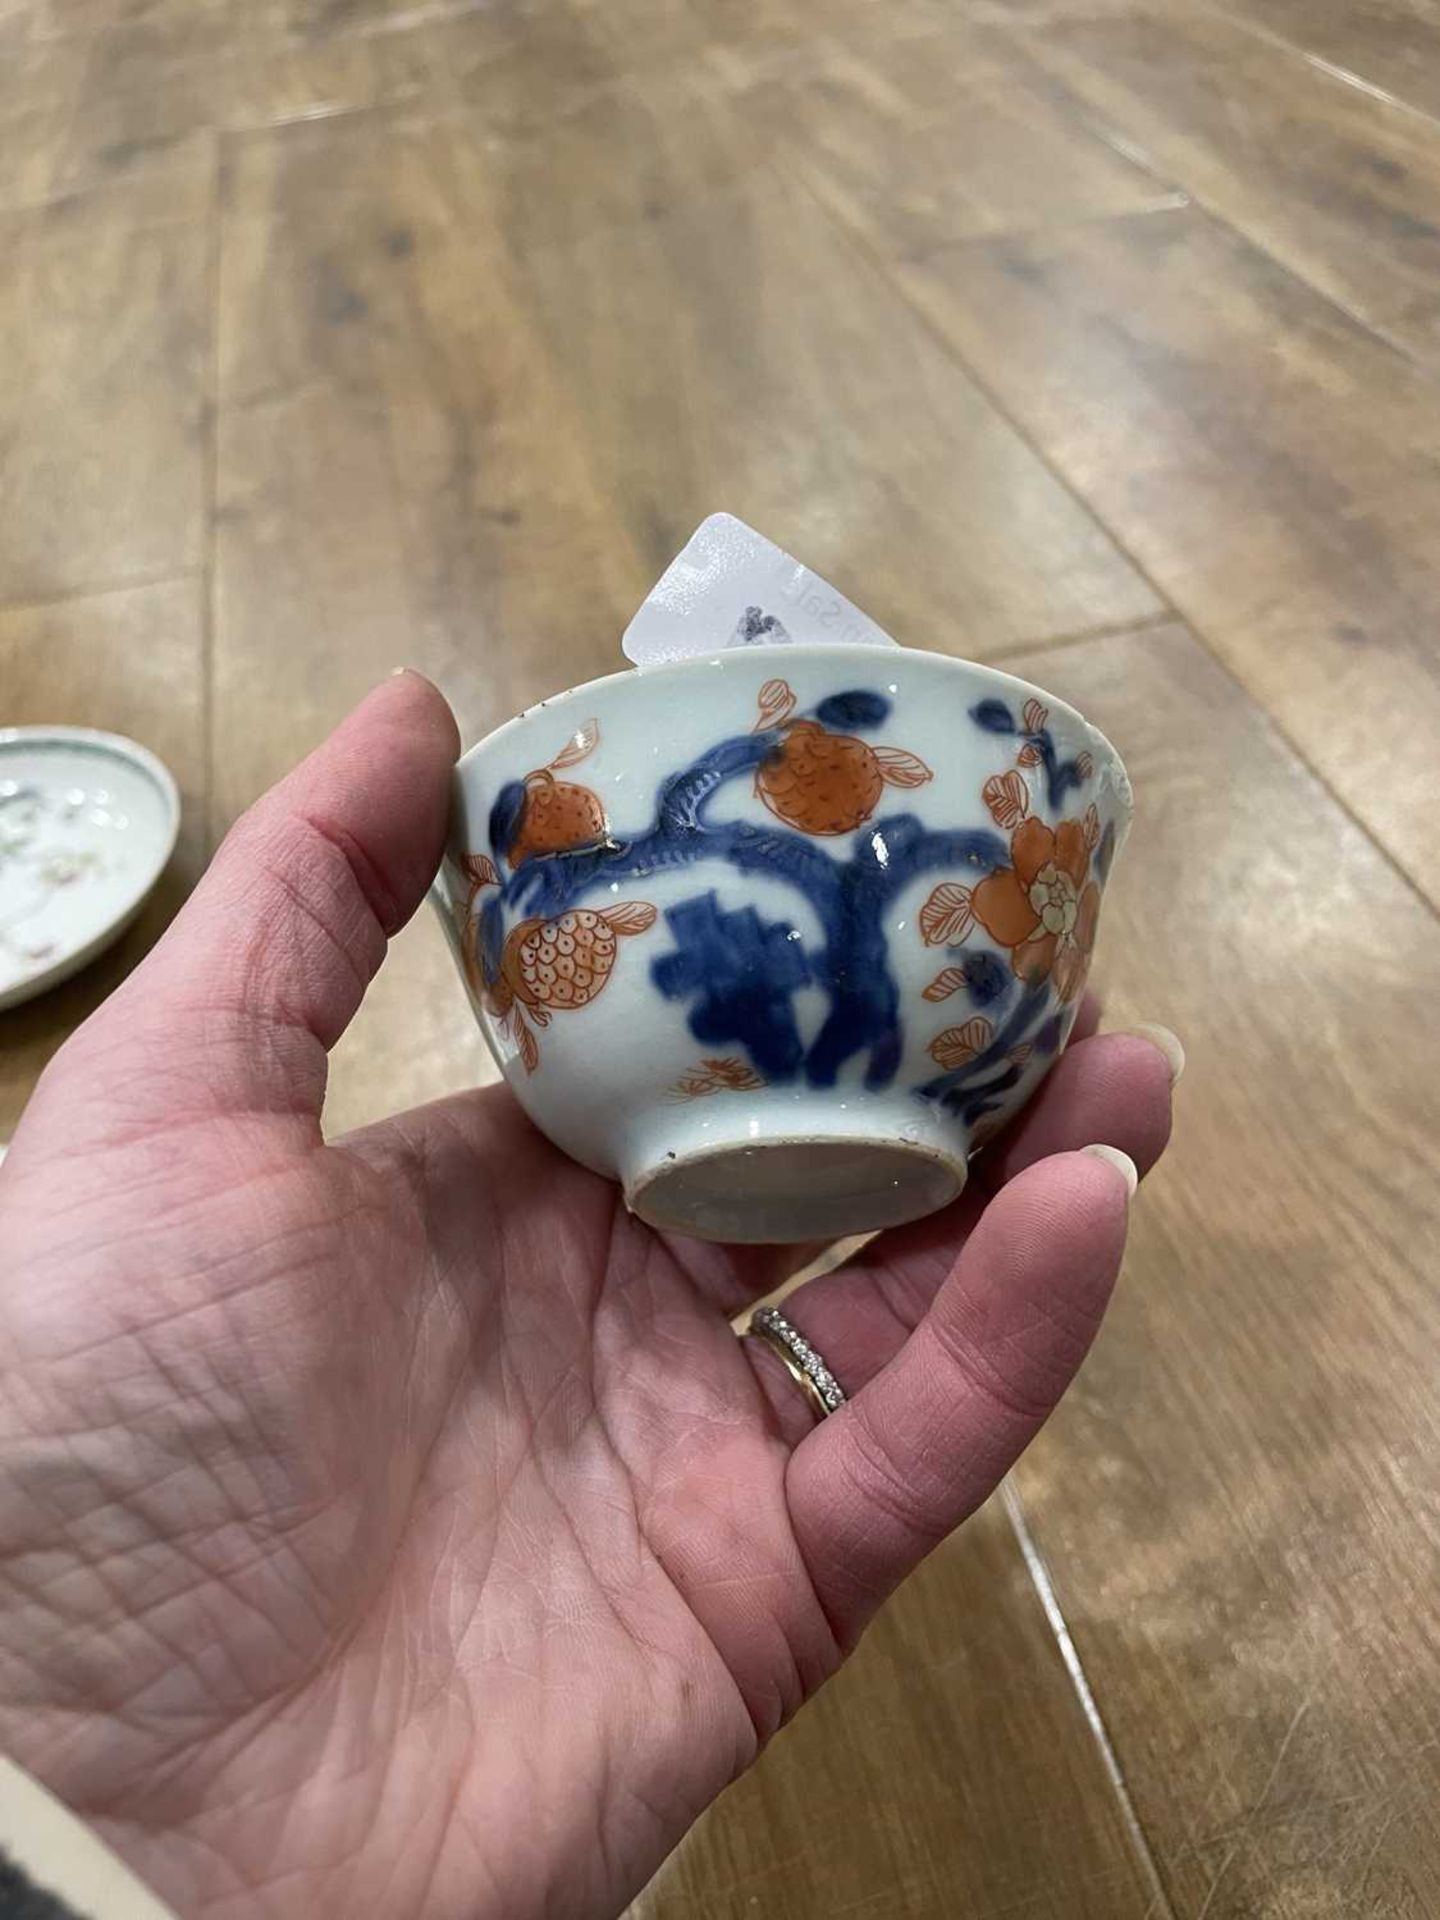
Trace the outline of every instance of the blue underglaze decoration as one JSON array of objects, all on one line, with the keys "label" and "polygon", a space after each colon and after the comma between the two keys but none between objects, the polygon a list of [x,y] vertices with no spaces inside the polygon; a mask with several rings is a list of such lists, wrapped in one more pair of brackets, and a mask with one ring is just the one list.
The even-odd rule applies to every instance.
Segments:
[{"label": "blue underglaze decoration", "polygon": [[489,899],[481,906],[479,914],[479,951],[483,973],[487,979],[497,979],[500,973],[505,937],[505,930],[502,898],[497,896]]},{"label": "blue underglaze decoration", "polygon": [[[486,981],[499,980],[507,934],[524,918],[551,920],[589,900],[603,909],[615,894],[662,872],[715,862],[786,885],[809,906],[802,926],[765,918],[752,906],[726,911],[714,886],[704,887],[664,911],[671,946],[651,959],[651,978],[662,997],[685,1005],[689,1030],[706,1048],[740,1047],[767,1081],[832,1086],[854,1060],[868,1089],[888,1087],[898,1072],[904,1044],[899,995],[887,948],[898,897],[928,875],[969,884],[1011,864],[1007,838],[987,827],[938,831],[907,811],[868,820],[844,838],[806,834],[777,817],[773,823],[712,819],[712,806],[727,784],[750,783],[786,740],[787,718],[775,727],[723,740],[662,781],[650,823],[636,833],[565,851],[532,853],[512,870],[508,859],[527,805],[526,785],[516,780],[502,788],[491,809],[488,838],[501,884],[479,902],[478,955]],[[1010,1057],[1023,1043],[1043,1059],[1056,1054],[1068,1025],[1046,984],[1024,988],[1005,957],[959,945],[950,951],[968,997],[995,1027],[991,1043],[957,1070],[936,1074],[914,1093],[970,1124],[999,1105],[1025,1069]],[[1027,762],[1042,767],[1052,810],[1084,779],[1075,761],[1060,761],[1048,728],[1028,732],[1002,700],[990,699],[970,709],[976,726],[1035,748]],[[810,717],[832,733],[851,736],[883,725],[892,703],[877,691],[852,688],[818,701]],[[825,993],[825,1014],[808,1047],[796,1014],[795,995],[812,986]],[[1102,880],[1113,852],[1114,829],[1107,826],[1094,859]]]},{"label": "blue underglaze decoration", "polygon": [[1045,1056],[1052,1056],[1059,1051],[1064,1035],[1064,1023],[1062,1015],[1057,1013],[1041,1027],[1034,1037],[1034,1044],[1037,1052]]},{"label": "blue underglaze decoration", "polygon": [[982,728],[988,731],[1006,735],[1014,734],[1018,730],[1010,709],[1002,700],[992,698],[981,701],[970,709],[971,718]]},{"label": "blue underglaze decoration", "polygon": [[1038,1035],[1034,1032],[1051,1002],[1048,987],[1043,983],[1025,989],[1009,1018],[997,1028],[989,1045],[958,1069],[940,1074],[916,1090],[922,1099],[960,1117],[966,1125],[973,1126],[977,1120],[1000,1104],[1000,1097],[1018,1083],[1023,1070],[1008,1059],[1013,1050],[1026,1041],[1038,1046]]},{"label": "blue underglaze decoration", "polygon": [[488,825],[489,841],[492,853],[497,862],[503,861],[518,828],[526,803],[526,788],[524,782],[512,781],[503,786],[491,808]]},{"label": "blue underglaze decoration", "polygon": [[730,912],[722,911],[717,894],[713,890],[667,910],[665,917],[676,947],[653,962],[651,975],[662,994],[670,1000],[696,999],[687,1021],[695,1038],[708,1045],[742,1044],[756,1068],[772,1081],[792,1080],[803,1063],[804,1049],[792,1009],[791,994],[811,981],[811,968],[798,931],[782,922],[764,923],[753,906]]},{"label": "blue underglaze decoration", "polygon": [[852,732],[877,726],[883,723],[891,711],[891,703],[883,696],[873,692],[856,690],[837,694],[821,700],[814,709],[814,717],[826,727],[842,732]]},{"label": "blue underglaze decoration", "polygon": [[953,948],[948,951],[954,956],[964,977],[969,996],[977,1006],[988,1007],[1003,998],[1015,983],[1014,973],[995,955],[985,951],[971,952],[963,948]]},{"label": "blue underglaze decoration", "polygon": [[1057,813],[1061,808],[1066,795],[1084,784],[1084,777],[1076,759],[1064,761],[1060,759],[1049,727],[1032,732],[1016,721],[1007,703],[991,697],[978,703],[970,709],[970,718],[987,731],[1001,735],[1011,735],[1035,749],[1045,774],[1048,803]]},{"label": "blue underglaze decoration", "polygon": [[[831,996],[828,1015],[802,1066],[811,1085],[833,1085],[847,1060],[866,1052],[865,1083],[874,1089],[891,1083],[902,1051],[898,990],[890,973],[883,915],[893,900],[910,882],[930,872],[984,873],[1010,864],[1005,842],[993,831],[928,832],[912,814],[872,821],[854,835],[849,860],[840,861],[799,832],[745,822],[710,822],[705,809],[726,780],[755,769],[779,736],[764,732],[723,742],[663,785],[653,827],[633,840],[613,840],[605,846],[529,859],[504,886],[503,900],[520,911],[551,918],[613,883],[639,882],[656,872],[718,858],[740,871],[785,880],[806,897],[824,931],[824,946],[805,958],[812,974]],[[787,1002],[792,989],[787,983],[772,990]]]}]

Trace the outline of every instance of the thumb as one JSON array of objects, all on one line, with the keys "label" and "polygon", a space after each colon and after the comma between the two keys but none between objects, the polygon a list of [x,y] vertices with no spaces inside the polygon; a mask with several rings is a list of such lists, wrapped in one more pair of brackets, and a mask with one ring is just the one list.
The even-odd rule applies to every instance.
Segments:
[{"label": "thumb", "polygon": [[128,1122],[180,1124],[225,1113],[297,1113],[317,1129],[325,1082],[325,1054],[345,1030],[384,956],[387,941],[414,913],[438,865],[446,830],[450,773],[460,745],[455,721],[441,693],[420,675],[405,671],[375,689],[312,755],[240,817],[190,900],[152,954],[70,1043],[88,1066],[91,1100],[98,1088],[122,1102]]}]

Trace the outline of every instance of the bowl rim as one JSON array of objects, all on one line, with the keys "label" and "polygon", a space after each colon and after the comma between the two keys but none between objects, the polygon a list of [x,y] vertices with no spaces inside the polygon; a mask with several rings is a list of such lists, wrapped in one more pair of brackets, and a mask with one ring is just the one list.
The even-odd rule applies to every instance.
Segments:
[{"label": "bowl rim", "polygon": [[1111,740],[1073,705],[1044,687],[991,664],[919,648],[822,641],[789,643],[766,648],[729,648],[688,659],[620,669],[549,695],[508,718],[465,750],[456,763],[455,774],[461,775],[497,744],[541,713],[621,684],[636,685],[690,677],[758,655],[816,658],[829,656],[839,662],[867,660],[892,666],[908,657],[962,675],[1017,699],[1036,698],[1083,729],[1104,752],[1118,772],[1126,795],[1132,791],[1125,763]]}]

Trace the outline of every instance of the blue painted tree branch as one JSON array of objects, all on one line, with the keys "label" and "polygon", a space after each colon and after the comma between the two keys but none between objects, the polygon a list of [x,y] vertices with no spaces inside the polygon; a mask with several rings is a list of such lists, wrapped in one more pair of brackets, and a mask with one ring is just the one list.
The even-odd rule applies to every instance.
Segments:
[{"label": "blue painted tree branch", "polygon": [[[551,919],[602,889],[643,880],[658,872],[714,860],[789,883],[807,899],[824,933],[822,952],[806,956],[809,971],[829,994],[830,1005],[820,1032],[801,1061],[773,1022],[756,1022],[771,1078],[789,1078],[801,1070],[813,1085],[831,1085],[848,1059],[869,1049],[865,1085],[879,1089],[894,1080],[902,1050],[898,989],[890,972],[883,914],[904,888],[928,873],[966,868],[982,873],[1010,865],[1006,843],[989,829],[935,832],[907,813],[871,823],[856,832],[848,859],[841,862],[800,832],[743,821],[710,821],[708,808],[727,782],[754,772],[783,741],[778,729],[722,741],[661,785],[653,825],[640,835],[561,853],[535,855],[521,864],[481,911],[481,947],[488,969],[497,968],[504,935],[503,908]],[[661,991],[678,998],[699,988],[695,967],[670,954],[655,961],[654,976]],[[691,1019],[698,1037],[715,1044],[718,1031],[713,1025]],[[799,976],[788,974],[773,985],[787,1000]],[[721,927],[723,920],[702,912],[693,925]]]},{"label": "blue painted tree branch", "polygon": [[1058,1021],[1053,1046],[1046,1048],[1043,1038],[1033,1032],[1051,1002],[1046,982],[1027,988],[1010,1015],[987,1046],[959,1068],[936,1076],[917,1090],[921,1098],[958,1114],[970,1125],[999,1102],[996,1097],[1015,1085],[1022,1070],[1008,1059],[1012,1051],[1028,1039],[1042,1051],[1054,1051],[1059,1042]]}]

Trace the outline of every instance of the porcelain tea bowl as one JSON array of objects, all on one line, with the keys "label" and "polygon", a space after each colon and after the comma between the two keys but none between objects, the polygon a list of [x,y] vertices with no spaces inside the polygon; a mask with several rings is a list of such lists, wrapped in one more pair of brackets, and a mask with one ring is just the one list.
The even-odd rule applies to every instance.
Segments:
[{"label": "porcelain tea bowl", "polygon": [[456,770],[453,822],[435,896],[486,1039],[527,1115],[567,1155],[622,1184],[628,1207],[658,1229],[710,1239],[765,1243],[839,1237],[901,1223],[943,1206],[963,1189],[969,1156],[1031,1097],[1067,1038],[1094,947],[1101,894],[1132,813],[1130,784],[1114,747],[1067,704],[1003,672],[925,652],[880,646],[810,644],[751,648],[618,674],[545,700],[467,752]]}]

